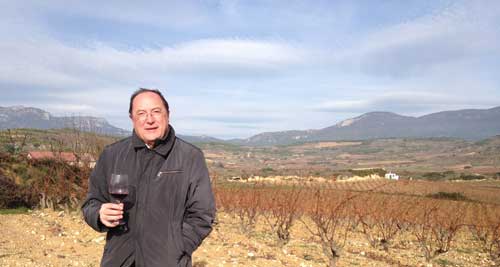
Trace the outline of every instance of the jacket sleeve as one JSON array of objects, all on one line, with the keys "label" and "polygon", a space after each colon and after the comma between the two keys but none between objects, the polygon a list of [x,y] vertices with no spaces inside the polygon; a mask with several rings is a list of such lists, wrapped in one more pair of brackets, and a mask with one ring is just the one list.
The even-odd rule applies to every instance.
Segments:
[{"label": "jacket sleeve", "polygon": [[109,229],[102,224],[99,218],[99,211],[102,204],[109,202],[106,198],[107,196],[106,191],[107,185],[106,178],[104,152],[103,152],[100,157],[89,179],[87,196],[82,206],[82,210],[85,221],[90,226],[95,230],[99,232],[105,232]]},{"label": "jacket sleeve", "polygon": [[211,232],[216,210],[215,205],[214,196],[212,190],[208,171],[202,151],[197,151],[200,153],[195,155],[194,154],[190,180],[193,182],[189,185],[185,208],[185,212],[182,230],[185,252],[191,255],[196,248],[201,244],[203,240]]}]

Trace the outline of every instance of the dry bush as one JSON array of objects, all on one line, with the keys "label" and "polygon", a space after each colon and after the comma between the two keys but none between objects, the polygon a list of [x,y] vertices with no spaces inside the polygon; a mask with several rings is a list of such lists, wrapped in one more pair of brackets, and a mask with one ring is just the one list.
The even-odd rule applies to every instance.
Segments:
[{"label": "dry bush", "polygon": [[290,239],[290,229],[293,225],[295,221],[300,215],[301,211],[299,206],[303,189],[304,188],[294,185],[292,187],[286,188],[269,188],[265,190],[263,196],[262,194],[263,216],[267,223],[271,228],[273,233],[275,233],[278,239],[278,244],[281,246],[287,244]]},{"label": "dry bush", "polygon": [[261,204],[262,197],[261,197],[264,185],[262,184],[254,184],[248,187],[240,187],[235,193],[236,198],[235,201],[234,211],[239,219],[241,231],[246,234],[252,233],[255,228],[257,221],[262,209]]},{"label": "dry bush", "polygon": [[304,212],[313,221],[313,227],[303,220],[302,221],[311,234],[319,239],[323,252],[328,259],[328,266],[335,266],[339,258],[346,243],[347,237],[352,228],[352,222],[349,218],[351,200],[356,196],[349,192],[325,189],[318,189],[309,192],[305,199],[310,201],[304,208]]},{"label": "dry bush", "polygon": [[37,201],[36,195],[34,195],[28,187],[19,185],[9,178],[4,176],[0,172],[0,209],[9,208],[28,207],[32,207],[36,206]]},{"label": "dry bush", "polygon": [[255,185],[251,187],[242,186],[236,187],[225,187],[219,186],[215,187],[214,192],[217,209],[238,218],[239,222],[240,230],[244,233],[248,234],[252,232],[255,226],[261,207],[259,206],[260,202],[260,192],[255,189]]},{"label": "dry bush", "polygon": [[71,166],[59,160],[47,159],[43,160],[33,161],[30,163],[32,167],[40,170],[40,177],[35,177],[30,182],[33,192],[36,192],[39,196],[39,208],[64,209],[75,209],[79,207],[81,202],[85,197],[88,180],[91,170],[90,168],[83,166],[84,167]]},{"label": "dry bush", "polygon": [[480,204],[475,208],[476,213],[476,217],[473,223],[468,226],[473,235],[479,242],[481,245],[483,250],[489,255],[491,259],[495,264],[495,266],[500,266],[500,208],[498,205],[484,204]]},{"label": "dry bush", "polygon": [[432,259],[441,254],[449,251],[452,245],[454,239],[459,230],[463,225],[464,210],[459,207],[459,202],[439,200],[421,199],[415,203],[414,208],[407,219],[410,224],[410,231],[416,238],[421,248],[425,258],[428,262]]},{"label": "dry bush", "polygon": [[433,237],[436,243],[437,253],[439,254],[447,252],[452,248],[452,244],[457,234],[461,228],[465,226],[464,215],[465,217],[465,209],[466,205],[462,202],[445,200],[447,201],[439,201],[438,209],[433,218],[434,222],[432,230],[433,232]]},{"label": "dry bush", "polygon": [[435,256],[434,252],[434,248],[432,240],[432,219],[435,212],[437,212],[437,201],[432,201],[420,200],[415,203],[415,207],[413,211],[409,216],[408,222],[411,224],[410,229],[411,233],[415,236],[420,246],[425,257],[426,261],[429,261]]},{"label": "dry bush", "polygon": [[219,186],[214,187],[214,194],[216,202],[217,210],[219,211],[223,211],[230,214],[235,212],[238,202],[237,197],[238,199],[238,194],[241,190],[238,188],[231,188]]},{"label": "dry bush", "polygon": [[411,207],[406,198],[398,196],[380,195],[370,195],[368,194],[357,199],[355,203],[355,208],[358,220],[360,223],[362,232],[373,248],[381,247],[388,253],[390,246],[395,238],[401,231],[406,229],[406,223],[404,219],[408,214]]},{"label": "dry bush", "polygon": [[11,177],[2,176],[2,185],[0,189],[4,204],[9,202],[6,207],[20,206],[59,209],[74,209],[79,207],[80,202],[85,197],[90,169],[85,166],[83,167],[71,166],[60,160],[49,159],[41,160],[32,160],[28,161],[24,158],[13,156],[2,155],[0,168],[6,169]]}]

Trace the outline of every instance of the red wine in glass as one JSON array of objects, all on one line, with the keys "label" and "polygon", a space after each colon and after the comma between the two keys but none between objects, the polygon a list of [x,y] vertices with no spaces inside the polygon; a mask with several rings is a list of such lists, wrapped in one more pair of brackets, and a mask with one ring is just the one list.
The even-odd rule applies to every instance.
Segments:
[{"label": "red wine in glass", "polygon": [[[129,191],[129,186],[128,175],[126,174],[112,174],[109,182],[108,189],[109,192],[112,196],[114,200],[112,201],[115,203],[122,203],[125,197],[128,195]],[[122,218],[119,222],[119,225],[123,225],[123,227],[126,223]]]},{"label": "red wine in glass", "polygon": [[110,189],[110,193],[115,200],[116,203],[120,203],[123,202],[124,198],[128,195],[128,190],[121,190],[111,191]]}]

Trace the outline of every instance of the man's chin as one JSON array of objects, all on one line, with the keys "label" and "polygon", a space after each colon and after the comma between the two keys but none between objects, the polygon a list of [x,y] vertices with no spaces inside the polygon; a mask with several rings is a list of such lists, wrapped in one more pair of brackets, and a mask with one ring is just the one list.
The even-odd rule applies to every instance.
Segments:
[{"label": "man's chin", "polygon": [[153,143],[157,140],[161,138],[157,135],[154,136],[146,136],[145,140],[144,141],[144,142],[149,143]]}]

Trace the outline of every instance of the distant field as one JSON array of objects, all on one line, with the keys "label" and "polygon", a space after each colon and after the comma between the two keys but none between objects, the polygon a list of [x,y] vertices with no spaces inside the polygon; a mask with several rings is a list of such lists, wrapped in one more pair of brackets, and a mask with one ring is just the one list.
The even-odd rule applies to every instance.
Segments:
[{"label": "distant field", "polygon": [[376,180],[367,180],[338,183],[329,183],[328,188],[343,190],[349,190],[363,192],[374,192],[398,195],[419,196],[426,197],[440,192],[453,193],[459,193],[465,197],[467,201],[496,204],[500,205],[500,180],[466,181],[425,181],[415,180],[393,181],[382,179]]},{"label": "distant field", "polygon": [[[411,139],[405,138],[383,139],[359,141],[313,142],[281,146],[257,147],[240,146],[223,143],[203,143],[197,144],[204,152],[211,172],[219,177],[248,176],[257,175],[261,176],[276,175],[320,176],[327,179],[344,174],[351,169],[362,168],[380,168],[398,173],[403,179],[429,179],[427,173],[438,172],[449,173],[441,177],[433,176],[438,179],[446,180],[458,178],[462,175],[479,174],[487,178],[500,178],[500,136],[474,142],[470,142],[458,139],[446,138]],[[118,138],[76,131],[72,129],[52,130],[19,129],[10,131],[0,131],[0,151],[21,153],[32,150],[47,150],[87,152],[97,157],[104,146],[118,140]]]}]

